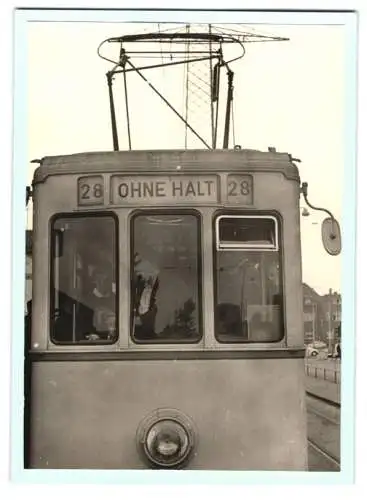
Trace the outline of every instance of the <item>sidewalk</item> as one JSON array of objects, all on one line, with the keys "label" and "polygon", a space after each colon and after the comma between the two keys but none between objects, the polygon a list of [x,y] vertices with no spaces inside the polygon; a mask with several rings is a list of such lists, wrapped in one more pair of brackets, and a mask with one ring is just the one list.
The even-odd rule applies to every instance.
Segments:
[{"label": "sidewalk", "polygon": [[322,379],[318,379],[311,376],[306,376],[306,390],[317,395],[328,399],[335,402],[340,403],[340,384],[336,384],[332,382],[326,381]]}]

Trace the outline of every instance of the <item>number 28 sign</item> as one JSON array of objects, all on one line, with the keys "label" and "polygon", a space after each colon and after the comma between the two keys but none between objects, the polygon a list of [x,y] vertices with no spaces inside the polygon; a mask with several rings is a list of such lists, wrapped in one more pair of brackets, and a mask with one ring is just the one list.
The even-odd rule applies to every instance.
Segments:
[{"label": "number 28 sign", "polygon": [[104,205],[104,180],[102,176],[88,176],[86,177],[82,177],[78,179],[78,204],[83,206],[88,205]]},{"label": "number 28 sign", "polygon": [[235,203],[248,204],[253,204],[253,177],[250,175],[245,175],[229,174],[227,177],[227,201],[231,204]]}]

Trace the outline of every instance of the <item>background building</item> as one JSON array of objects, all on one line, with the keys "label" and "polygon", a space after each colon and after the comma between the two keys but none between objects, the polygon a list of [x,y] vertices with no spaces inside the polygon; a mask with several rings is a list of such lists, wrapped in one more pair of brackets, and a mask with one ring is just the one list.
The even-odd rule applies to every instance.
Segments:
[{"label": "background building", "polygon": [[318,341],[323,341],[322,328],[321,329],[322,321],[322,311],[320,308],[321,303],[320,298],[316,291],[306,284],[303,284],[303,304],[304,326],[304,340],[305,344],[309,344]]},{"label": "background building", "polygon": [[329,289],[329,293],[321,297],[322,302],[325,316],[324,329],[326,339],[330,352],[334,352],[335,344],[341,341],[341,295],[337,292],[331,290],[333,289]]},{"label": "background building", "polygon": [[328,347],[330,352],[333,351],[336,343],[341,341],[341,295],[337,292],[333,292],[331,288],[328,294],[320,295],[307,284],[303,284],[303,301],[304,323],[304,340],[306,345],[315,342],[324,342]]}]

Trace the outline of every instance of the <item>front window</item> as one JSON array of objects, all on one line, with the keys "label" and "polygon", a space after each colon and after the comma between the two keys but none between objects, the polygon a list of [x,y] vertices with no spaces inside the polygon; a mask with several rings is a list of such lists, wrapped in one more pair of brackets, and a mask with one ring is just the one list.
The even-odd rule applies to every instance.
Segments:
[{"label": "front window", "polygon": [[216,338],[221,342],[273,342],[280,341],[284,334],[283,313],[283,300],[281,280],[281,264],[279,248],[279,227],[277,218],[270,216],[221,215],[215,221],[216,244],[215,263],[216,291],[215,304],[215,324]]},{"label": "front window", "polygon": [[77,215],[77,216],[59,217],[53,220],[51,230],[52,254],[50,326],[52,342],[62,344],[91,343],[102,344],[116,342],[117,336],[116,244],[116,219],[109,215]]},{"label": "front window", "polygon": [[198,216],[187,213],[143,213],[133,216],[132,223],[132,242],[132,337],[136,342],[145,343],[159,342],[164,343],[187,342],[196,342],[201,338],[200,319],[200,261],[199,234],[200,228]]}]

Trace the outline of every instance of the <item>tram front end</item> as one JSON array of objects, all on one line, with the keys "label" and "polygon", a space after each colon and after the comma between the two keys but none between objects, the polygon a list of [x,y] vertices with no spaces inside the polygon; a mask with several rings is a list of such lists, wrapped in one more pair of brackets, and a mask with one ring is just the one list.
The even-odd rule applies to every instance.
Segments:
[{"label": "tram front end", "polygon": [[299,204],[300,189],[298,171],[288,154],[246,150],[224,151],[185,151],[146,151],[82,154],[45,158],[34,175],[33,268],[32,313],[31,330],[26,332],[25,441],[25,468],[44,469],[152,469],[233,470],[307,470],[307,455]]}]

